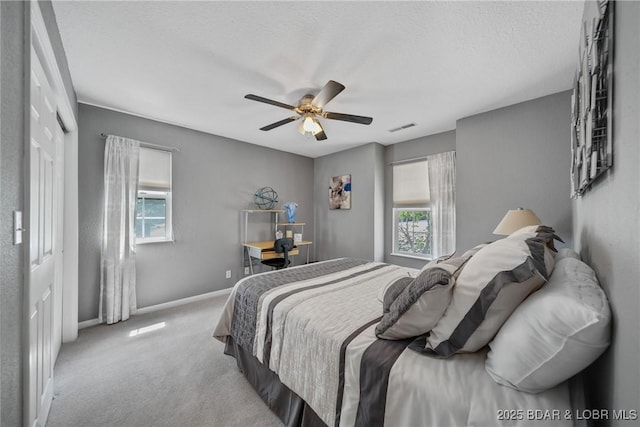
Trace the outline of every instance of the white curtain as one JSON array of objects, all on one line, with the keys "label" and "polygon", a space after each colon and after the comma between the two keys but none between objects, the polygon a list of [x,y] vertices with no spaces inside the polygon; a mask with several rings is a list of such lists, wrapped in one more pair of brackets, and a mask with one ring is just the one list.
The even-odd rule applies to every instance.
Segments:
[{"label": "white curtain", "polygon": [[126,320],[135,313],[136,307],[135,228],[135,212],[137,196],[139,157],[139,142],[130,139],[109,135],[106,142],[104,164],[104,194],[100,292],[99,313],[99,320],[108,324]]},{"label": "white curtain", "polygon": [[433,245],[432,250],[435,258],[455,253],[456,227],[455,186],[456,169],[455,162],[455,150],[434,155],[428,157],[429,182],[431,198],[432,215]]}]

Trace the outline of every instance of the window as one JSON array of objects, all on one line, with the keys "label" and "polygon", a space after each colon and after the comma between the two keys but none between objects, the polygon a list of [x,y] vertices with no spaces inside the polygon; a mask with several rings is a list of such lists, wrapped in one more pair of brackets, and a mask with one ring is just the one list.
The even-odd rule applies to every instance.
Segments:
[{"label": "window", "polygon": [[136,209],[136,233],[137,243],[142,243],[148,241],[159,241],[170,240],[167,233],[168,219],[168,211],[167,207],[171,208],[170,193],[164,192],[140,191],[139,190]]},{"label": "window", "polygon": [[138,195],[136,209],[136,243],[144,243],[168,241],[173,241],[172,226],[172,176],[171,172],[172,152],[142,147],[140,151],[139,176]]},{"label": "window", "polygon": [[430,259],[432,254],[432,233],[431,208],[394,208],[393,212],[394,218],[394,246],[393,251],[395,255],[400,255],[411,256]]},{"label": "window", "polygon": [[427,160],[393,165],[393,248],[392,255],[396,255],[426,259],[432,259],[432,249],[433,233],[429,186],[429,177]]}]

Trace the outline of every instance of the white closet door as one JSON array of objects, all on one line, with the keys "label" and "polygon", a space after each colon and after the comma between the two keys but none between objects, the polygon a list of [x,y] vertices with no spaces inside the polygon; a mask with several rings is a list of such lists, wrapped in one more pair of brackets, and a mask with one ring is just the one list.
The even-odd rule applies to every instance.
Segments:
[{"label": "white closet door", "polygon": [[44,426],[53,397],[54,331],[55,290],[57,246],[57,208],[59,204],[56,177],[57,173],[56,166],[56,143],[61,140],[55,137],[58,126],[57,122],[55,98],[37,53],[32,46],[31,53],[30,127],[30,136],[26,153],[29,177],[27,202],[29,246],[28,251],[28,305],[27,312],[29,352],[27,371],[28,378],[25,384],[26,426]]}]

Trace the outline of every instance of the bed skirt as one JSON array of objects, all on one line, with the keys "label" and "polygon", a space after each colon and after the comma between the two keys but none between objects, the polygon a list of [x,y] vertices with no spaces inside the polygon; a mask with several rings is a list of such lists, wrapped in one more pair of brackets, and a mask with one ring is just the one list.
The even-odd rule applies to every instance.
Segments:
[{"label": "bed skirt", "polygon": [[236,359],[238,367],[258,394],[267,405],[283,422],[288,427],[328,427],[309,406],[305,401],[281,382],[277,374],[270,370],[261,363],[249,352],[245,350],[236,343],[231,336],[226,336],[225,354],[232,356]]}]

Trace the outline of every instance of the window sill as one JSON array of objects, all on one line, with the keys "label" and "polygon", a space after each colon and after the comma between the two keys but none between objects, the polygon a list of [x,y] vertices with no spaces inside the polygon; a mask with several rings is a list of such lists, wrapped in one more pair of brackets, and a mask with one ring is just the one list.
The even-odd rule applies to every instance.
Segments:
[{"label": "window sill", "polygon": [[394,256],[396,256],[406,258],[415,259],[424,261],[428,262],[433,260],[433,258],[431,257],[421,257],[416,255],[412,255],[403,253],[397,253],[393,252],[389,255]]},{"label": "window sill", "polygon": [[152,240],[136,241],[136,246],[139,245],[143,245],[159,243],[175,243],[175,240],[171,239],[172,240],[164,239],[160,239],[156,240]]}]

